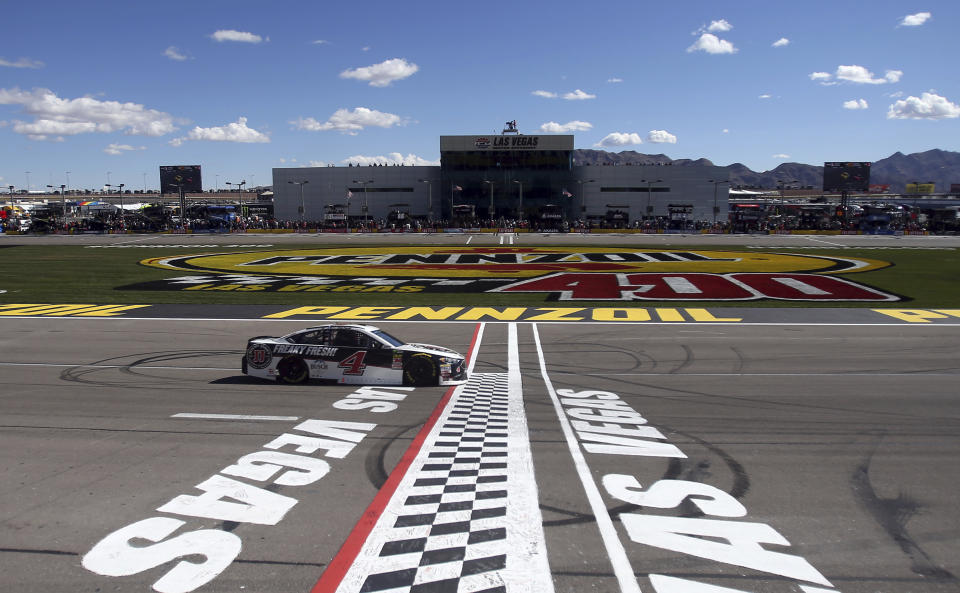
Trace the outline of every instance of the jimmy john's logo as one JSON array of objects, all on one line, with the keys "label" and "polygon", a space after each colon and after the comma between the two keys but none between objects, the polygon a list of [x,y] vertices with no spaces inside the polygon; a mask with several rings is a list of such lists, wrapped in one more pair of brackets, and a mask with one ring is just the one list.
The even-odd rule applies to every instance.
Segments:
[{"label": "jimmy john's logo", "polygon": [[542,293],[550,300],[592,301],[615,300],[749,300],[764,299],[826,301],[887,301],[899,298],[840,278],[839,274],[876,270],[890,265],[883,261],[802,254],[696,250],[670,250],[609,248],[465,247],[398,247],[390,248],[341,248],[204,254],[144,259],[143,265],[196,273],[156,283],[123,288],[147,290],[165,282],[170,290],[234,290],[238,292],[277,291],[384,293],[456,292]]},{"label": "jimmy john's logo", "polygon": [[246,358],[250,366],[256,369],[263,369],[269,366],[272,359],[272,352],[267,346],[260,344],[256,344],[247,349]]}]

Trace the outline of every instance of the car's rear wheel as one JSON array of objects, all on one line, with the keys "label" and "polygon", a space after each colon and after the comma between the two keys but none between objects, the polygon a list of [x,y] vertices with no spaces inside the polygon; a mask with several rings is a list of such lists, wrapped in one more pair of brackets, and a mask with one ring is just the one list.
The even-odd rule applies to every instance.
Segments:
[{"label": "car's rear wheel", "polygon": [[404,367],[404,379],[406,384],[417,386],[425,386],[436,385],[438,375],[436,366],[433,361],[428,355],[422,354],[414,354]]},{"label": "car's rear wheel", "polygon": [[295,357],[288,357],[280,361],[277,366],[277,377],[279,382],[287,384],[298,384],[306,382],[309,378],[309,370],[306,364],[302,359]]}]

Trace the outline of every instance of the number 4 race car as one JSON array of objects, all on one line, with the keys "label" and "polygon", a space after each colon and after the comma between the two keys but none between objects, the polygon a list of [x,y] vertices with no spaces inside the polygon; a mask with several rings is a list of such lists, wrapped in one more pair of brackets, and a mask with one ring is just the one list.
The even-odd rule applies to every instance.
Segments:
[{"label": "number 4 race car", "polygon": [[241,367],[244,374],[289,384],[303,383],[313,379],[331,380],[346,384],[411,385],[417,386],[462,384],[468,380],[464,356],[452,350],[428,344],[407,344],[374,326],[364,325],[326,325],[301,330],[282,337],[258,336],[248,341]]}]

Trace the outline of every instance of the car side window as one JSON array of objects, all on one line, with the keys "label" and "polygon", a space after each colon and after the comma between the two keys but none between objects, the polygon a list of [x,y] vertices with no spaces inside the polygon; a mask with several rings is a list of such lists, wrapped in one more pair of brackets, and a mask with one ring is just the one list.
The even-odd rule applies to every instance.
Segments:
[{"label": "car side window", "polygon": [[335,329],[331,331],[331,345],[337,347],[358,347],[358,342],[356,333],[354,330],[344,329]]},{"label": "car side window", "polygon": [[300,344],[323,345],[323,340],[322,333],[319,329],[315,331],[309,331],[298,334],[293,337],[293,342]]}]

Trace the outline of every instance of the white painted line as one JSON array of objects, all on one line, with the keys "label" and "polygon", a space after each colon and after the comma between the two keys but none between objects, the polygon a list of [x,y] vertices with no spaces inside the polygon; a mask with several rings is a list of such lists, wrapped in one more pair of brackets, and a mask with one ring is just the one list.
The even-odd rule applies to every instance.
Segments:
[{"label": "white painted line", "polygon": [[118,241],[112,244],[117,245],[124,245],[134,243],[140,243],[140,242],[156,240],[159,237],[155,236],[148,236],[126,241]]},{"label": "white painted line", "polygon": [[[517,324],[511,322],[508,327],[508,443],[510,456],[509,469],[510,499],[507,505],[508,530],[507,537],[508,550],[526,562],[517,565],[512,584],[519,585],[525,582],[530,585],[530,591],[548,593],[553,591],[553,582],[549,565],[529,437],[528,426],[525,413],[517,331]],[[508,585],[507,590],[522,591],[521,587],[512,588]]]},{"label": "white painted line", "polygon": [[630,377],[635,376],[645,376],[649,377],[658,376],[687,377],[918,377],[960,376],[960,372],[947,373],[939,372],[905,371],[897,373],[883,372],[847,372],[825,373],[694,373],[576,373],[559,371],[554,374],[585,376],[595,376],[599,377],[616,376]]},{"label": "white painted line", "polygon": [[46,367],[59,368],[98,368],[107,369],[130,368],[160,370],[206,370],[223,372],[226,371],[239,371],[240,369],[236,367],[225,368],[213,367],[197,367],[163,366],[137,365],[130,364],[120,365],[85,364],[43,363],[28,363],[6,362],[0,362],[0,366]]},{"label": "white painted line", "polygon": [[482,342],[486,323],[480,323],[476,335],[474,348],[472,350],[468,355],[470,356],[467,369],[468,376],[473,374],[475,365],[478,357],[478,353]]},{"label": "white painted line", "polygon": [[833,246],[842,247],[846,246],[843,244],[830,242],[814,238],[809,235],[804,235],[803,237],[811,241],[822,243]]},{"label": "white painted line", "polygon": [[552,402],[564,435],[578,476],[582,484],[620,588],[623,593],[641,593],[634,571],[611,518],[607,510],[598,487],[593,478],[568,419],[561,405],[548,373],[537,326],[535,323],[532,328],[539,361],[542,378]]},{"label": "white painted line", "polygon": [[251,420],[274,421],[286,421],[293,422],[299,420],[299,417],[293,416],[278,416],[256,415],[209,414],[191,413],[178,413],[171,416],[171,418],[201,419],[224,420]]}]

